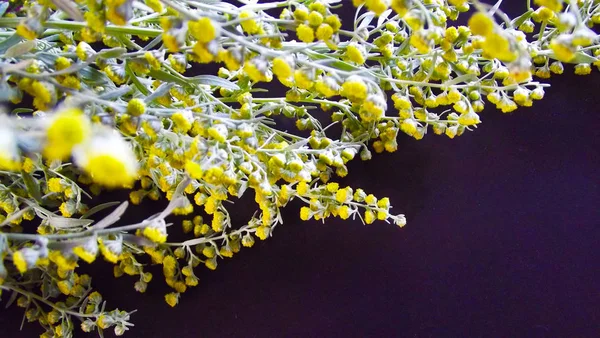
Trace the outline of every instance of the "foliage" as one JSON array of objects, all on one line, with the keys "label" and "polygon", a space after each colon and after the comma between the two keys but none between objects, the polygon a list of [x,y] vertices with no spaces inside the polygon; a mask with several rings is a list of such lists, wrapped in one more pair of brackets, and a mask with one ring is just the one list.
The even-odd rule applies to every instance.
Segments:
[{"label": "foliage", "polygon": [[[111,328],[120,336],[130,327],[130,312],[106,309],[101,295],[92,289],[90,276],[75,272],[82,261],[91,263],[99,256],[114,264],[114,275],[139,276],[134,289],[143,293],[153,277],[142,262],[144,254],[162,266],[167,284],[174,290],[164,300],[173,307],[188,288],[199,284],[194,271],[200,264],[214,271],[219,261],[271,236],[277,225],[283,223],[280,210],[294,199],[306,204],[300,210],[300,219],[358,218],[368,225],[378,220],[405,226],[404,215],[391,213],[390,201],[357,189],[339,186],[333,178],[347,176],[347,163],[358,155],[363,161],[372,158],[369,150],[395,152],[400,131],[418,140],[429,132],[453,138],[476,128],[487,100],[506,113],[543,98],[545,85],[533,79],[563,73],[563,63],[574,63],[576,74],[590,74],[592,65],[599,66],[597,36],[590,28],[600,21],[600,1],[535,0],[522,15],[511,20],[500,8],[474,0],[353,0],[357,15],[347,30],[336,13],[339,1],[291,0],[267,3],[241,1],[239,6],[217,1],[165,0],[31,0],[0,5],[0,99],[14,107],[0,117],[0,290],[10,291],[29,321],[38,321],[46,330],[42,337],[70,337],[75,325],[87,332]],[[130,202],[137,205],[145,199],[171,201],[165,210],[139,223],[115,226],[129,202],[87,206],[117,187],[128,189]],[[236,227],[231,221],[228,200],[253,193],[258,210],[246,224]],[[181,226],[188,240],[169,243],[166,218],[172,214],[185,216]],[[274,123],[288,119],[294,121],[297,131],[284,131]],[[281,98],[268,91],[274,83],[288,91]],[[459,14],[470,11],[467,27],[456,24]],[[107,217],[94,221],[95,213],[117,206]],[[23,223],[33,224],[36,231],[25,231]]]}]

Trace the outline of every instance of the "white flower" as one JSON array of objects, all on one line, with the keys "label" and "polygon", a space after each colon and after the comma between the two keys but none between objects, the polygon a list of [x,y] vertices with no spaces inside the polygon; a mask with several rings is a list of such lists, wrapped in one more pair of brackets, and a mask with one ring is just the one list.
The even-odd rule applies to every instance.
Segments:
[{"label": "white flower", "polygon": [[15,171],[20,169],[20,158],[18,150],[17,140],[16,136],[7,121],[3,118],[0,122],[0,169],[5,170]]}]

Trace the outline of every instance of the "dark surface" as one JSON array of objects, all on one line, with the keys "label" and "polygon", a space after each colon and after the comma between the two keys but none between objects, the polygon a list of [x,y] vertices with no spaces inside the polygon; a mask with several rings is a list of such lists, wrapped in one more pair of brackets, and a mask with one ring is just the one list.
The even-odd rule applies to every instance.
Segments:
[{"label": "dark surface", "polygon": [[[370,162],[353,162],[344,182],[381,196],[389,196],[397,212],[406,213],[409,224],[403,229],[380,222],[366,227],[358,222],[298,222],[298,208],[288,208],[285,225],[276,229],[273,238],[220,264],[214,273],[200,268],[200,285],[184,294],[178,307],[170,309],[163,299],[166,289],[158,271],[146,294],[137,294],[133,289],[133,276],[115,280],[107,264],[93,270],[94,283],[113,307],[139,310],[133,317],[134,327],[125,337],[279,337],[322,336],[360,337],[369,336],[438,337],[600,337],[600,254],[599,171],[600,123],[598,117],[600,75],[596,72],[588,77],[566,75],[555,77],[545,99],[506,116],[490,109],[482,115],[483,124],[475,131],[453,140],[429,134],[420,142],[401,135],[397,153],[374,156]],[[21,309],[0,310],[1,337],[32,337],[40,333],[37,324],[27,324],[20,333]],[[142,216],[129,214],[132,220]]]}]

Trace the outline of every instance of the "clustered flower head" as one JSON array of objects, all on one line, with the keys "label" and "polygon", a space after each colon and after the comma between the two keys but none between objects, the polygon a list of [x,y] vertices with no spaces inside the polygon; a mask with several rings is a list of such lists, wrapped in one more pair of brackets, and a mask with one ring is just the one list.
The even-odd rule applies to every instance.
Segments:
[{"label": "clustered flower head", "polygon": [[[79,316],[82,331],[113,329],[116,336],[128,331],[130,312],[106,309],[101,295],[92,290],[90,276],[77,273],[77,267],[102,259],[114,264],[114,276],[134,276],[134,290],[144,293],[153,277],[150,265],[161,266],[166,284],[172,289],[163,297],[168,306],[176,306],[189,288],[199,285],[198,266],[213,270],[223,260],[270,237],[284,222],[281,210],[293,200],[303,203],[298,213],[300,220],[357,219],[368,225],[379,221],[405,226],[404,214],[393,214],[390,200],[355,187],[340,185],[339,179],[348,175],[348,162],[356,158],[367,161],[376,153],[397,151],[399,137],[424,138],[429,132],[451,138],[475,129],[484,119],[483,112],[487,101],[506,114],[543,98],[546,85],[538,81],[573,68],[576,75],[590,74],[593,66],[600,68],[598,37],[591,28],[600,22],[599,1],[534,0],[525,14],[511,19],[497,7],[475,0],[353,0],[356,21],[341,18],[336,1],[298,0],[268,3],[243,2],[239,7],[221,2],[149,0],[108,0],[64,2],[34,0],[0,17],[0,66],[3,78],[0,99],[10,105],[12,111],[0,113],[0,290],[15,291],[29,321],[38,321],[46,330],[42,337],[69,336],[74,326],[71,316]],[[130,203],[138,206],[146,200],[168,200],[166,209],[136,224],[117,224]],[[227,202],[251,194],[257,210],[244,224],[232,224],[232,207]],[[95,198],[115,189],[127,190],[130,202],[95,204]],[[456,24],[459,14],[473,10],[464,26]],[[187,240],[173,241],[173,227],[186,234]],[[23,232],[23,222],[33,223],[37,233]],[[288,119],[295,128],[283,130],[277,126]],[[112,210],[105,218],[97,219],[98,211]],[[171,224],[170,214],[182,217]]]}]

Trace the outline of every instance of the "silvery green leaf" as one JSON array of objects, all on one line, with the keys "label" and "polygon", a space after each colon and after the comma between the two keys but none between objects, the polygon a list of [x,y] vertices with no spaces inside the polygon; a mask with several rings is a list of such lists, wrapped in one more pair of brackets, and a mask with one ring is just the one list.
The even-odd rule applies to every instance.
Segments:
[{"label": "silvery green leaf", "polygon": [[169,90],[175,85],[172,83],[162,83],[153,93],[147,96],[144,100],[147,103],[151,102],[155,99],[169,92]]},{"label": "silvery green leaf", "polygon": [[154,246],[157,244],[156,243],[150,240],[145,237],[138,236],[130,234],[122,234],[123,241],[129,243],[134,244],[138,246]]},{"label": "silvery green leaf", "polygon": [[6,309],[12,305],[12,303],[16,300],[19,293],[15,291],[14,290],[11,294],[10,298],[8,299],[6,303],[5,308]]},{"label": "silvery green leaf", "polygon": [[151,71],[147,74],[150,76],[155,79],[162,81],[174,83],[177,83],[183,86],[188,86],[188,83],[183,79],[179,77],[161,70],[149,70]]},{"label": "silvery green leaf", "polygon": [[477,75],[471,74],[464,74],[443,83],[444,87],[449,87],[456,84],[463,82],[466,83],[478,79]]},{"label": "silvery green leaf", "polygon": [[58,55],[50,53],[41,52],[36,54],[36,60],[43,62],[46,66],[51,67],[55,64],[56,60],[58,57]]},{"label": "silvery green leaf", "polygon": [[83,15],[81,13],[73,1],[67,0],[51,0],[56,6],[58,8],[61,10],[71,18],[76,21],[84,21]]},{"label": "silvery green leaf", "polygon": [[[588,63],[593,63],[597,61],[598,61],[598,59],[582,51],[578,51],[580,52],[575,53],[575,57],[570,61],[566,63],[570,63],[573,64]],[[553,59],[557,59],[554,54],[550,54],[549,57]]]},{"label": "silvery green leaf", "polygon": [[122,86],[115,90],[110,91],[106,90],[102,94],[98,95],[98,98],[105,100],[113,100],[121,97],[127,94],[131,91],[131,87],[127,85],[122,85]]},{"label": "silvery green leaf", "polygon": [[42,203],[42,197],[39,185],[39,183],[31,174],[24,171],[21,171],[21,175],[25,184],[28,194],[35,199],[38,203]]},{"label": "silvery green leaf", "polygon": [[226,79],[221,78],[217,76],[211,75],[201,75],[189,78],[190,82],[195,83],[207,85],[220,87],[232,90],[238,90],[240,89],[238,85]]},{"label": "silvery green leaf", "polygon": [[61,229],[65,229],[88,226],[93,223],[93,220],[87,219],[77,219],[62,217],[63,216],[50,215],[47,220],[48,220],[48,224],[56,228]]},{"label": "silvery green leaf", "polygon": [[5,59],[6,58],[15,58],[27,53],[31,51],[35,48],[37,44],[36,40],[26,40],[22,42],[14,45],[8,48],[4,54]]},{"label": "silvery green leaf", "polygon": [[575,57],[570,63],[578,64],[583,63],[593,63],[597,61],[598,61],[598,59],[584,52],[580,51],[581,52],[577,52]]},{"label": "silvery green leaf", "polygon": [[28,199],[24,198],[19,198],[19,200],[23,202],[29,206],[29,207],[33,208],[39,218],[46,220],[47,219],[52,215],[54,214],[50,211],[32,202]]},{"label": "silvery green leaf", "polygon": [[241,197],[247,189],[248,186],[246,182],[244,181],[243,180],[238,191],[238,196]]},{"label": "silvery green leaf", "polygon": [[98,52],[97,56],[103,58],[107,59],[111,58],[115,58],[119,57],[124,54],[127,53],[127,49],[122,47],[114,47],[116,48],[104,49]]},{"label": "silvery green leaf", "polygon": [[385,11],[379,16],[377,23],[377,26],[381,26],[390,14],[391,12],[392,14],[392,9],[389,9]]},{"label": "silvery green leaf", "polygon": [[30,59],[28,60],[23,60],[19,62],[14,64],[8,63],[4,63],[0,64],[0,71],[5,72],[3,73],[8,73],[19,70],[22,70],[28,67],[28,66],[34,61]]},{"label": "silvery green leaf", "polygon": [[115,223],[120,220],[120,218],[128,207],[128,202],[126,201],[120,205],[110,214],[95,224],[90,228],[93,230],[97,230],[105,228]]},{"label": "silvery green leaf", "polygon": [[79,72],[83,81],[89,84],[98,85],[103,85],[107,83],[110,81],[108,77],[103,73],[91,67],[82,68]]},{"label": "silvery green leaf", "polygon": [[92,238],[93,237],[85,237],[81,238],[78,238],[69,240],[55,241],[50,242],[47,246],[49,250],[57,250],[65,252],[66,251],[70,251],[75,247],[80,246],[84,244]]},{"label": "silvery green leaf", "polygon": [[16,108],[12,110],[11,114],[17,115],[23,113],[32,113],[34,110],[30,108]]},{"label": "silvery green leaf", "polygon": [[533,9],[529,9],[529,10],[520,16],[516,18],[511,21],[511,25],[514,27],[518,27],[531,17],[534,11]]},{"label": "silvery green leaf", "polygon": [[186,176],[178,185],[168,205],[157,217],[158,219],[162,219],[169,215],[174,209],[182,206],[186,198],[183,194],[184,190],[191,181],[190,177]]},{"label": "silvery green leaf", "polygon": [[5,251],[8,247],[6,235],[2,234],[0,234],[0,253]]},{"label": "silvery green leaf", "polygon": [[150,94],[150,91],[143,85],[139,79],[135,74],[131,68],[128,61],[125,65],[125,70],[127,74],[133,83],[136,88],[143,94],[146,96]]},{"label": "silvery green leaf", "polygon": [[93,208],[89,209],[86,213],[81,216],[82,219],[87,219],[94,214],[100,211],[113,206],[120,204],[120,202],[116,201],[112,201],[114,202],[109,202],[94,206]]},{"label": "silvery green leaf", "polygon": [[5,13],[8,7],[9,3],[8,1],[1,3],[0,6],[0,17],[2,17]]},{"label": "silvery green leaf", "polygon": [[365,28],[371,23],[375,16],[375,13],[369,11],[360,16],[357,21],[361,22],[360,23],[357,29],[358,30]]},{"label": "silvery green leaf", "polygon": [[0,84],[0,102],[9,102],[13,96],[15,91],[15,90],[8,85],[8,83],[4,82]]},{"label": "silvery green leaf", "polygon": [[0,42],[0,54],[4,53],[7,49],[23,40],[20,36],[15,33],[8,38]]}]

